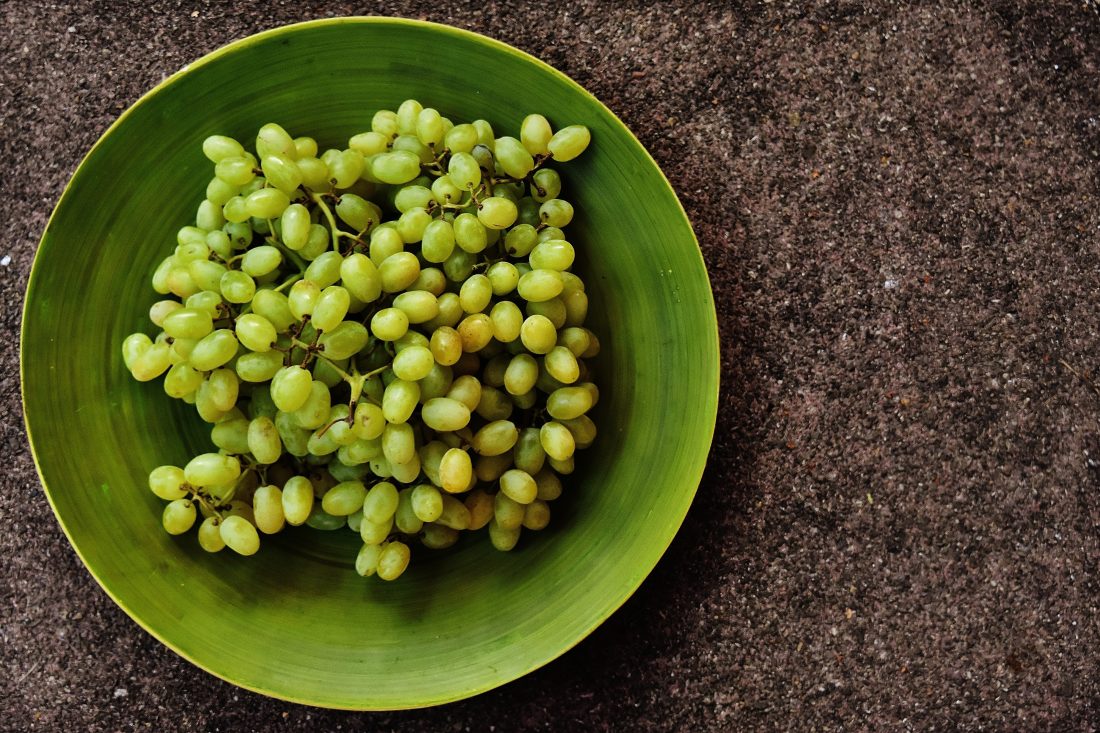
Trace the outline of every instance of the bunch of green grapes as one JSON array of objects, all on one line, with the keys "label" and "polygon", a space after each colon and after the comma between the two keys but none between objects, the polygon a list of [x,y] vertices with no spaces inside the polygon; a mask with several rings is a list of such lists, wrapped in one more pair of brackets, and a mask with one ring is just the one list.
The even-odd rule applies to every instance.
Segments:
[{"label": "bunch of green grapes", "polygon": [[259,128],[254,155],[233,138],[211,135],[201,146],[215,168],[193,225],[179,230],[176,247],[152,275],[153,289],[167,297],[151,305],[150,320],[161,330],[155,338],[136,332],[122,343],[124,362],[136,380],[147,381],[162,376],[165,393],[195,406],[218,450],[194,457],[186,466],[159,466],[149,474],[149,488],[164,501],[163,526],[171,534],[184,534],[199,521],[198,541],[205,550],[255,554],[262,535],[303,524],[327,531],[347,526],[363,538],[355,566],[360,575],[396,579],[408,566],[412,538],[435,550],[455,544],[461,531],[486,529],[494,548],[513,549],[523,530],[547,527],[551,502],[563,492],[560,477],[574,470],[574,452],[593,443],[597,428],[587,414],[599,397],[585,360],[599,353],[598,337],[583,326],[589,305],[583,282],[571,269],[576,252],[562,231],[575,214],[553,164],[581,155],[591,140],[588,129],[577,124],[555,131],[543,115],[527,115],[517,137],[497,137],[487,121],[456,124],[411,99],[396,109],[376,112],[369,131],[352,136],[346,149],[319,150],[314,138],[292,136],[276,123]]}]

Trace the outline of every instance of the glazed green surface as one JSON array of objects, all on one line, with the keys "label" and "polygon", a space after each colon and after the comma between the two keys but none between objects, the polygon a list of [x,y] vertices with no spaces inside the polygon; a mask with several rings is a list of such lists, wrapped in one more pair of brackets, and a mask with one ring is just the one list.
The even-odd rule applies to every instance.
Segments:
[{"label": "glazed green surface", "polygon": [[[701,476],[714,426],[718,381],[718,343],[711,290],[691,227],[669,185],[639,143],[607,109],[562,74],[507,46],[443,26],[385,19],[346,19],[291,26],[238,42],[194,64],[147,95],[109,130],[81,165],[43,235],[27,294],[23,331],[23,388],[28,431],[47,495],[78,554],[109,594],[140,624],[183,656],[220,677],[265,694],[321,706],[361,709],[413,708],[462,698],[514,679],[565,652],[620,606],[650,572],[683,520]],[[207,429],[190,407],[165,396],[158,382],[134,383],[122,363],[119,344],[133,330],[153,331],[145,312],[157,298],[148,282],[154,267],[174,246],[176,229],[192,220],[212,168],[199,147],[203,137],[216,132],[250,140],[261,123],[277,120],[293,134],[314,135],[323,146],[344,146],[350,134],[367,129],[374,110],[394,107],[411,95],[457,121],[485,117],[500,134],[515,134],[526,112],[541,111],[555,124],[584,123],[592,130],[593,145],[580,159],[559,167],[578,213],[570,231],[591,299],[590,323],[604,346],[596,364],[602,399],[593,415],[602,432],[567,484],[549,529],[527,535],[514,553],[497,553],[482,536],[438,555],[418,547],[410,571],[394,584],[358,577],[352,568],[359,537],[346,530],[326,534],[300,527],[269,540],[255,558],[204,554],[192,534],[171,538],[159,528],[162,503],[144,486],[148,470],[210,448]]]}]

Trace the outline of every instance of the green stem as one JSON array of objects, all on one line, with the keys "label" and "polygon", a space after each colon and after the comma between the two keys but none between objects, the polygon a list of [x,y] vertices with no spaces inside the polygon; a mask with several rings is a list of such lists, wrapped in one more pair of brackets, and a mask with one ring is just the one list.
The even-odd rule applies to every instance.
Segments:
[{"label": "green stem", "polygon": [[315,192],[310,194],[311,198],[321,209],[329,224],[332,237],[333,250],[339,252],[339,240],[341,236],[354,238],[355,235],[343,231],[338,228],[332,211],[324,201],[324,196]]}]

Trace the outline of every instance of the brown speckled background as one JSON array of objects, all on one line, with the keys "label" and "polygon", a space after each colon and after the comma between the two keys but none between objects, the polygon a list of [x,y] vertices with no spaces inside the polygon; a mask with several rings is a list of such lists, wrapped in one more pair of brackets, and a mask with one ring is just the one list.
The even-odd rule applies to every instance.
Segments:
[{"label": "brown speckled background", "polygon": [[[266,2],[233,8],[216,3],[0,1],[0,437],[5,459],[0,482],[0,731],[39,731],[983,730],[992,731],[1093,730],[1100,722],[1100,421],[1100,212],[1100,15],[1090,2],[718,3],[510,2]],[[98,588],[69,548],[42,495],[25,442],[19,405],[17,343],[22,295],[39,234],[70,173],[92,143],[121,111],[167,74],[224,43],[285,22],[338,14],[395,14],[453,23],[512,43],[557,66],[599,96],[633,128],[667,172],[694,222],[713,279],[723,342],[723,390],[715,443],[698,499],[669,553],[632,601],[579,647],[539,672],[475,699],[428,711],[357,716],[298,707],[235,689],[184,662],[139,629]]]}]

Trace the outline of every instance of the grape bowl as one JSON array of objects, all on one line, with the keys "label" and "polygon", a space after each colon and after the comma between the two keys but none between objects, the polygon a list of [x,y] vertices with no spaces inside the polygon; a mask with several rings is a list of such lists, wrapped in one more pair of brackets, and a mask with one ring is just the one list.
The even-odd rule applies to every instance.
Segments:
[{"label": "grape bowl", "polygon": [[[714,304],[698,244],[671,186],[641,145],[609,110],[562,73],[502,43],[442,25],[384,18],[341,18],[278,28],[226,46],[167,79],[119,117],[80,164],[44,231],[26,294],[22,340],[22,385],[28,434],[45,493],[74,549],[101,586],[137,623],[190,662],[243,688],[307,705],[362,710],[414,708],[462,699],[513,680],[568,651],[625,602],[654,567],[682,523],[702,474],[716,418],[719,362]],[[409,182],[421,167],[444,186],[402,188],[379,206],[355,195]],[[229,243],[240,229],[261,231],[268,243],[237,254]],[[210,487],[255,473],[244,502]],[[530,168],[561,162],[561,199],[535,201],[558,176]],[[316,471],[336,464],[323,490],[285,466]],[[336,419],[313,418],[315,395],[328,416],[330,376]],[[543,458],[562,478],[542,491]],[[495,159],[473,143],[495,130]],[[367,237],[381,216],[394,219],[386,236]],[[478,396],[479,380],[498,386],[496,402]],[[231,138],[260,146],[252,163]],[[297,262],[300,268],[279,285],[280,267]],[[518,430],[506,419],[514,407],[526,416]],[[451,122],[479,122],[451,134]]]}]

